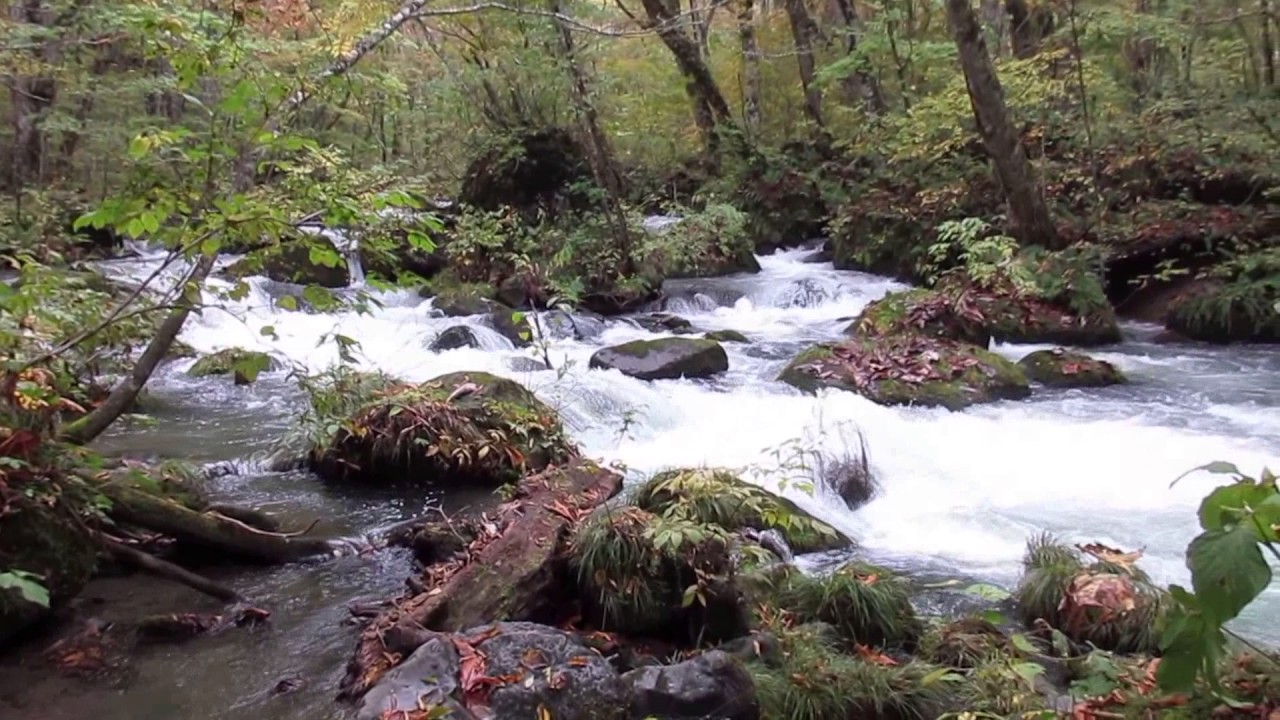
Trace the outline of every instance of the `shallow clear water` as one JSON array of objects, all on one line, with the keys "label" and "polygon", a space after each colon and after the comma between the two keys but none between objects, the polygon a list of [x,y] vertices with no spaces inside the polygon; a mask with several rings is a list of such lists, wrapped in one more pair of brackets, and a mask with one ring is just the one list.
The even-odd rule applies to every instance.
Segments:
[{"label": "shallow clear water", "polygon": [[[537,352],[516,349],[476,318],[442,319],[411,291],[381,294],[382,307],[368,314],[308,314],[274,309],[273,300],[286,287],[255,279],[247,299],[192,319],[181,338],[203,352],[236,345],[268,351],[291,367],[316,371],[338,360],[334,332],[356,338],[361,364],[417,381],[455,370],[483,370],[520,380],[557,409],[588,454],[626,464],[637,475],[669,466],[707,463],[739,467],[764,485],[793,476],[797,447],[839,456],[863,434],[882,493],[857,512],[821,494],[786,491],[801,505],[855,537],[866,555],[898,567],[1013,584],[1026,537],[1040,531],[1147,552],[1142,564],[1160,581],[1185,581],[1182,552],[1196,529],[1195,508],[1214,480],[1197,475],[1169,488],[1179,474],[1210,461],[1228,460],[1251,472],[1280,459],[1280,353],[1269,349],[1155,344],[1156,327],[1129,326],[1125,343],[1093,354],[1119,365],[1133,380],[1128,386],[1086,391],[1038,390],[1030,400],[981,406],[964,412],[880,407],[848,392],[806,396],[772,380],[788,359],[810,342],[834,338],[867,303],[900,286],[890,280],[807,262],[807,250],[762,257],[760,275],[668,283],[664,309],[680,314],[700,330],[735,329],[753,339],[751,345],[727,344],[731,371],[711,381],[641,382],[610,371],[587,371],[587,359],[600,346],[655,335],[624,320],[607,321],[589,341],[552,338],[548,353],[560,371],[513,371],[513,362]],[[126,692],[55,693],[33,717],[71,717],[89,701],[100,718],[317,718],[336,712],[330,701],[355,631],[341,624],[346,601],[385,594],[400,586],[405,560],[392,554],[230,575],[229,580],[275,613],[271,629],[251,636],[233,633],[139,658],[135,683]],[[282,369],[249,388],[184,377],[187,361],[175,361],[151,387],[156,426],[121,428],[103,442],[113,450],[214,462],[258,457],[286,432],[301,403]],[[303,522],[319,516],[334,533],[358,532],[414,515],[431,497],[391,492],[354,494],[324,486],[304,474],[268,474],[240,461],[241,474],[218,478],[214,489],[226,498],[257,504]],[[1247,636],[1279,644],[1280,587],[1273,586],[1237,625]],[[484,348],[432,353],[426,349],[436,333],[459,322],[475,328]],[[293,671],[308,677],[306,689],[284,697],[271,697],[270,687]],[[146,263],[117,264],[110,271],[135,277],[145,273]],[[1000,346],[996,350],[1015,359],[1037,347]]]}]

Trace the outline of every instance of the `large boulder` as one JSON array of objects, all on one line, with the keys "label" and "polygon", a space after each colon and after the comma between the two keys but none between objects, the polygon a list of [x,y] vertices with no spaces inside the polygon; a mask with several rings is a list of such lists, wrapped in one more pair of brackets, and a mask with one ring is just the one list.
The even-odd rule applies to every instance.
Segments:
[{"label": "large boulder", "polygon": [[350,271],[344,259],[331,247],[324,253],[313,258],[309,244],[301,241],[292,241],[251,254],[226,268],[225,274],[233,278],[242,278],[255,275],[263,275],[274,281],[319,286],[327,288],[342,288],[350,284]]},{"label": "large boulder", "polygon": [[10,573],[35,583],[47,594],[47,605],[25,599],[17,589],[0,589],[0,644],[42,618],[52,609],[59,609],[80,592],[91,576],[96,566],[98,544],[82,526],[67,517],[71,512],[60,504],[51,507],[43,502],[30,502],[22,495],[23,485],[11,483],[10,487],[18,497],[9,504],[7,513],[0,516],[0,576]]},{"label": "large boulder", "polygon": [[628,684],[621,679],[606,660],[569,632],[524,622],[502,622],[450,635],[436,635],[416,650],[402,664],[388,673],[365,697],[357,716],[361,720],[377,720],[395,715],[390,711],[440,707],[454,712],[444,717],[471,718],[470,708],[482,709],[487,718],[527,718],[550,717],[559,720],[627,720],[631,703]]},{"label": "large boulder", "polygon": [[404,479],[420,482],[496,486],[514,481],[524,474],[576,456],[576,450],[565,435],[558,415],[517,382],[482,372],[456,372],[416,385],[394,385],[377,392],[362,408],[356,411],[324,445],[311,450],[310,467],[323,478],[382,482]]},{"label": "large boulder", "polygon": [[846,330],[848,334],[871,337],[918,333],[931,337],[943,338],[965,342],[985,348],[989,345],[991,335],[979,310],[938,290],[917,289],[890,293],[881,299],[870,303],[861,314]]},{"label": "large boulder", "polygon": [[662,471],[654,475],[633,493],[632,503],[643,510],[667,517],[677,517],[705,524],[714,524],[731,531],[747,529],[779,532],[792,551],[799,553],[816,552],[849,547],[853,544],[848,537],[829,525],[813,517],[790,500],[747,482],[730,470],[711,468],[691,468]]},{"label": "large boulder", "polygon": [[266,353],[238,348],[228,348],[199,358],[187,371],[189,376],[198,377],[232,375],[236,385],[245,385],[253,383],[261,372],[278,368],[278,364]]},{"label": "large boulder", "polygon": [[1018,366],[999,356],[975,346],[947,339],[909,334],[879,338],[856,338],[837,344],[828,343],[816,345],[802,352],[780,373],[778,380],[810,393],[826,387],[856,392],[881,405],[911,405],[959,410],[974,404],[1027,397],[1030,393],[1026,376]]},{"label": "large boulder", "polygon": [[1033,352],[1021,359],[1018,364],[1031,380],[1051,387],[1066,388],[1101,387],[1126,383],[1127,379],[1121,371],[1111,364],[1088,356],[1061,348]]},{"label": "large boulder", "polygon": [[615,369],[629,376],[644,380],[687,378],[706,378],[728,370],[728,357],[721,345],[713,340],[687,338],[664,338],[653,340],[640,340],[601,349],[590,357],[589,367],[599,369]]},{"label": "large boulder", "polygon": [[978,297],[977,301],[992,338],[1000,342],[1035,344],[1057,344],[1087,347],[1118,343],[1123,339],[1115,312],[1109,308],[1082,315],[1068,308],[1029,296],[998,296],[993,294]]},{"label": "large boulder", "polygon": [[712,650],[687,661],[673,665],[638,668],[623,675],[622,680],[630,689],[633,700],[632,718],[662,718],[666,720],[702,720],[706,718],[721,720],[758,720],[761,716],[753,678],[737,658],[721,650]]},{"label": "large boulder", "polygon": [[705,333],[703,338],[722,343],[741,343],[748,344],[752,342],[747,336],[740,332],[730,329],[725,329]]}]

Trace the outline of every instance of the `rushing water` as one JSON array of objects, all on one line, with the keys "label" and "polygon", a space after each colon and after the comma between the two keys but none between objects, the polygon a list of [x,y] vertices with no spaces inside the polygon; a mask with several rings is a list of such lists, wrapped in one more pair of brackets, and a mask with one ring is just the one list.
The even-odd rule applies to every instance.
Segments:
[{"label": "rushing water", "polygon": [[[1214,481],[1195,475],[1170,489],[1170,482],[1191,467],[1226,459],[1251,472],[1280,459],[1280,353],[1262,348],[1161,345],[1153,341],[1158,327],[1128,326],[1126,342],[1094,354],[1121,367],[1133,383],[1100,390],[1039,390],[1027,401],[993,403],[962,412],[882,407],[843,391],[808,397],[772,380],[788,359],[809,343],[834,337],[866,304],[901,286],[884,278],[835,270],[797,249],[761,258],[761,274],[668,283],[666,307],[702,330],[735,329],[754,340],[750,345],[726,344],[731,370],[714,380],[643,382],[609,371],[586,370],[589,356],[601,346],[655,335],[624,319],[581,322],[579,338],[551,337],[547,352],[559,371],[528,371],[535,349],[517,349],[477,318],[443,318],[411,291],[381,293],[382,306],[369,313],[312,314],[278,310],[273,301],[289,287],[255,278],[248,297],[191,319],[181,338],[202,352],[236,345],[270,352],[289,367],[317,371],[339,360],[333,333],[358,339],[360,364],[417,381],[455,370],[482,370],[519,379],[562,413],[568,428],[591,456],[624,463],[637,475],[672,465],[711,464],[741,468],[766,485],[787,474],[799,447],[839,457],[864,437],[882,494],[857,512],[824,495],[787,490],[799,504],[858,539],[862,554],[903,569],[976,577],[1011,586],[1027,536],[1047,529],[1066,539],[1145,549],[1143,564],[1159,581],[1186,581],[1181,553],[1196,530],[1195,506]],[[73,718],[89,710],[98,718],[321,718],[335,716],[331,698],[356,630],[343,624],[346,602],[388,594],[399,586],[408,565],[402,555],[386,553],[316,564],[228,573],[222,578],[274,612],[270,629],[251,634],[242,631],[140,654],[128,690],[70,692],[52,680],[17,693],[28,710],[4,717]],[[122,427],[103,442],[115,451],[226,463],[238,472],[216,479],[214,491],[229,500],[252,503],[302,522],[319,516],[331,533],[359,533],[418,513],[434,496],[352,491],[325,486],[303,473],[266,474],[256,462],[287,430],[302,401],[281,370],[244,389],[221,379],[192,380],[183,374],[190,361],[175,361],[152,383],[150,403],[159,424]],[[1279,643],[1280,588],[1273,586],[1238,623],[1240,631],[1266,642]],[[437,333],[456,323],[472,326],[484,347],[434,353],[426,348]],[[147,580],[130,580],[154,589],[164,612],[209,606],[207,601]],[[305,689],[279,698],[270,692],[277,681],[293,674],[307,679]],[[144,277],[155,260],[111,265],[116,276]],[[92,589],[107,599],[125,592],[119,579]],[[996,350],[1015,359],[1037,347],[1000,346]]]}]

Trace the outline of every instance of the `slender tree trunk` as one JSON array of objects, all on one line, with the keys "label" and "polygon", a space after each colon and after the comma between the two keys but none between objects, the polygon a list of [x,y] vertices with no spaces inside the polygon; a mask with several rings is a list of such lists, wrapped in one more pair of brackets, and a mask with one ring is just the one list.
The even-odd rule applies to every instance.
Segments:
[{"label": "slender tree trunk", "polygon": [[[869,113],[876,115],[883,114],[887,109],[880,83],[872,72],[867,62],[863,60],[841,83],[846,104],[861,103]],[[862,30],[861,23],[852,0],[835,0],[835,5],[844,26],[844,50],[847,55],[853,55],[858,52],[858,44]]]},{"label": "slender tree trunk", "polygon": [[1008,204],[1012,232],[1023,245],[1039,245],[1056,249],[1061,242],[1045,199],[1043,190],[1038,174],[1026,155],[1023,145],[1010,117],[1001,85],[983,39],[983,35],[969,0],[947,0],[948,20],[957,46],[978,131],[991,158]]},{"label": "slender tree trunk", "polygon": [[816,82],[816,66],[814,50],[819,33],[817,26],[810,14],[804,0],[784,0],[784,6],[789,20],[800,77],[805,97],[805,111],[810,120],[819,128],[825,127],[822,112],[822,93]]},{"label": "slender tree trunk", "polygon": [[1009,16],[1012,46],[1015,57],[1022,59],[1033,57],[1039,50],[1042,42],[1053,30],[1053,16],[1051,10],[1039,5],[1032,7],[1028,5],[1027,0],[1006,0],[1006,10]]},{"label": "slender tree trunk", "polygon": [[980,10],[983,22],[991,42],[990,47],[997,58],[1003,56],[1005,52],[1006,39],[1008,35],[1008,19],[1002,6],[1001,0],[981,0]]},{"label": "slender tree trunk", "polygon": [[1265,86],[1273,88],[1277,86],[1276,53],[1276,46],[1273,34],[1274,24],[1269,0],[1259,0],[1259,7],[1261,30],[1261,41],[1263,61],[1263,81]]},{"label": "slender tree trunk", "polygon": [[602,129],[597,110],[591,99],[591,81],[577,60],[574,40],[568,24],[560,19],[560,0],[548,0],[549,9],[556,17],[552,20],[559,34],[561,56],[565,63],[573,85],[573,102],[577,116],[588,140],[588,156],[595,180],[605,192],[607,211],[614,239],[622,252],[622,266],[618,269],[625,275],[633,274],[635,261],[634,244],[622,202],[623,186],[621,175],[609,139]]},{"label": "slender tree trunk", "polygon": [[675,59],[678,67],[686,82],[686,90],[694,106],[695,117],[709,153],[717,153],[720,133],[727,130],[737,134],[738,129],[733,119],[730,109],[709,68],[702,58],[695,41],[682,29],[677,9],[672,7],[666,0],[641,0],[648,20],[647,26],[655,30]]},{"label": "slender tree trunk", "polygon": [[[35,68],[28,74],[13,74],[8,81],[14,138],[10,159],[10,181],[15,189],[44,178],[49,140],[42,127],[44,117],[52,107],[57,98],[58,90],[57,80],[49,71],[58,61],[57,38],[43,42],[30,56],[29,61]],[[56,22],[53,12],[39,0],[14,0],[9,6],[9,19],[15,23],[52,28]]]},{"label": "slender tree trunk", "polygon": [[760,51],[756,35],[754,0],[738,0],[738,31],[742,53],[743,75],[744,119],[747,132],[753,136],[758,133],[763,122],[762,99],[762,84],[760,66]]}]

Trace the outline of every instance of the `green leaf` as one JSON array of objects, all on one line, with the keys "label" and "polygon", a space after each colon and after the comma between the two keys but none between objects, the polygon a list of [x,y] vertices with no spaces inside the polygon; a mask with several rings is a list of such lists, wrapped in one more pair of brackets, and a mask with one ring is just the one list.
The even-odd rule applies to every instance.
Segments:
[{"label": "green leaf", "polygon": [[129,157],[135,161],[140,160],[146,155],[149,149],[149,144],[147,140],[144,136],[140,135],[132,138],[129,143],[127,150]]},{"label": "green leaf", "polygon": [[289,311],[298,311],[298,302],[296,297],[287,295],[279,298],[276,302],[277,306]]},{"label": "green leaf", "polygon": [[963,591],[965,594],[991,601],[998,602],[1008,599],[1011,595],[1007,590],[994,585],[983,583],[978,583],[966,587]]},{"label": "green leaf", "polygon": [[271,325],[267,325],[260,328],[260,336],[266,336],[278,339],[275,327]]},{"label": "green leaf", "polygon": [[1187,549],[1187,565],[1191,572],[1193,588],[1205,617],[1220,625],[1234,618],[1271,583],[1272,573],[1260,549],[1254,533],[1248,525],[1239,525],[1229,530],[1209,530],[1194,538]]},{"label": "green leaf", "polygon": [[268,368],[270,363],[269,359],[265,356],[260,354],[251,354],[240,359],[232,365],[232,372],[239,377],[243,377],[247,382],[251,383],[255,381],[260,373]]},{"label": "green leaf", "polygon": [[1037,663],[1025,662],[1023,663],[1016,663],[1011,666],[1012,670],[1025,680],[1029,684],[1033,684],[1037,677],[1045,673],[1045,668]]},{"label": "green leaf", "polygon": [[1222,530],[1241,521],[1241,516],[1248,513],[1250,509],[1265,502],[1276,494],[1264,486],[1259,485],[1247,480],[1220,487],[1205,497],[1200,506],[1199,515],[1202,528],[1206,530]]},{"label": "green leaf", "polygon": [[1182,474],[1171,483],[1170,487],[1172,487],[1186,477],[1197,472],[1203,471],[1213,474],[1227,474],[1239,476],[1243,475],[1238,468],[1234,464],[1222,461],[1216,461],[1192,469]]},{"label": "green leaf", "polygon": [[411,247],[424,252],[429,253],[435,250],[437,246],[428,235],[422,232],[412,230],[407,233],[407,239]]},{"label": "green leaf", "polygon": [[1211,678],[1226,646],[1226,638],[1220,627],[1198,614],[1185,615],[1179,625],[1179,630],[1171,635],[1166,632],[1166,642],[1162,644],[1162,658],[1157,671],[1157,682],[1163,690],[1187,692],[1194,689],[1197,676],[1202,672]]},{"label": "green leaf", "polygon": [[929,673],[919,681],[922,687],[928,687],[940,681],[947,680],[949,676],[954,674],[953,669],[946,667],[941,667]]},{"label": "green leaf", "polygon": [[0,590],[17,590],[25,601],[46,608],[50,606],[50,597],[47,589],[37,581],[39,576],[24,571],[17,570],[0,573]]},{"label": "green leaf", "polygon": [[696,584],[690,586],[684,591],[682,601],[682,607],[690,607],[697,600],[698,594],[698,585]]},{"label": "green leaf", "polygon": [[1016,649],[1024,653],[1033,654],[1040,654],[1038,649],[1023,633],[1016,633],[1011,636],[1010,640]]}]

